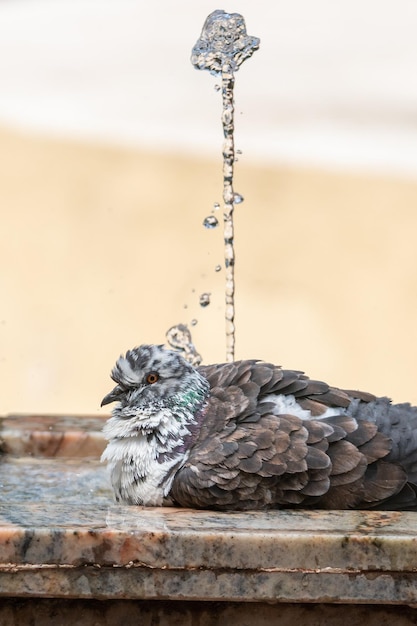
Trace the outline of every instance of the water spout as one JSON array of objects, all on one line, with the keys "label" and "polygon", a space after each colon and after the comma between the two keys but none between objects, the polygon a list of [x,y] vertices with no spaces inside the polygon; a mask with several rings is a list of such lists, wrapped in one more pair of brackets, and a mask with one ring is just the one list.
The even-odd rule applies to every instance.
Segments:
[{"label": "water spout", "polygon": [[205,22],[199,39],[192,50],[191,61],[196,69],[205,70],[216,76],[221,76],[221,89],[223,106],[222,119],[224,140],[223,147],[223,191],[224,213],[225,278],[226,361],[230,362],[234,360],[235,350],[235,304],[234,300],[235,288],[234,268],[235,264],[233,212],[234,205],[243,201],[243,197],[239,194],[235,193],[233,187],[233,177],[235,157],[234,138],[234,74],[243,62],[248,58],[259,48],[260,39],[247,35],[244,18],[240,14],[234,13],[230,14],[222,10],[216,10],[208,16]]}]

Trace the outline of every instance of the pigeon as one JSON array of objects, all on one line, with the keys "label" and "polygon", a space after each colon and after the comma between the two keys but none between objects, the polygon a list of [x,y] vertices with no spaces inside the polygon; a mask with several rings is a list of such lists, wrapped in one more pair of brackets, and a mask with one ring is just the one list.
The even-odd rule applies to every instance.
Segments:
[{"label": "pigeon", "polygon": [[343,390],[309,378],[302,371],[287,370],[273,364],[256,360],[245,360],[194,367],[177,352],[158,345],[141,345],[120,356],[110,374],[116,385],[102,401],[102,406],[117,402],[103,430],[107,443],[101,459],[108,464],[115,500],[123,504],[147,506],[172,506],[223,511],[241,511],[290,508],[417,510],[417,408],[407,404],[392,404],[387,397],[378,397],[366,392]]}]

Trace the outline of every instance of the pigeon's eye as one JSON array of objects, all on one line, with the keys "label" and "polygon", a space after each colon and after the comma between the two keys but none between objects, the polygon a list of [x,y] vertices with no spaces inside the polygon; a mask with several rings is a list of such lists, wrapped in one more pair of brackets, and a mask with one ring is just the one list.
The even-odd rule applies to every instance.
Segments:
[{"label": "pigeon's eye", "polygon": [[159,379],[159,374],[156,372],[151,372],[147,374],[146,379],[146,383],[151,384],[152,384],[156,383]]}]

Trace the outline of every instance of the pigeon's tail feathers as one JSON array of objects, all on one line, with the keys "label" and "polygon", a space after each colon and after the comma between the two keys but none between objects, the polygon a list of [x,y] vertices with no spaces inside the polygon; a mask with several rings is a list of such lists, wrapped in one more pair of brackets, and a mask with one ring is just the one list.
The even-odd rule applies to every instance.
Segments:
[{"label": "pigeon's tail feathers", "polygon": [[[396,494],[382,501],[370,503],[369,506],[364,506],[363,509],[374,509],[390,511],[417,511],[417,487],[414,483],[406,482],[401,490]],[[390,466],[392,469],[392,464]]]},{"label": "pigeon's tail feathers", "polygon": [[408,403],[398,404],[392,404],[388,398],[379,398],[368,403],[358,400],[353,400],[348,410],[348,414],[359,420],[366,420],[375,424],[380,432],[386,435],[391,440],[391,451],[385,460],[400,463],[406,471],[410,481],[417,484],[417,408]]},{"label": "pigeon's tail feathers", "polygon": [[[396,508],[401,500],[399,496],[407,482],[408,477],[406,471],[399,464],[386,462],[391,449],[391,443],[390,438],[378,430],[377,425],[369,421],[359,420],[346,415],[328,417],[320,421],[320,425],[325,421],[334,431],[326,437],[329,446],[326,452],[331,461],[330,483],[328,491],[320,499],[319,506],[326,508],[370,508],[375,507],[382,503],[393,501],[392,508]],[[310,423],[305,426],[310,430]]]}]

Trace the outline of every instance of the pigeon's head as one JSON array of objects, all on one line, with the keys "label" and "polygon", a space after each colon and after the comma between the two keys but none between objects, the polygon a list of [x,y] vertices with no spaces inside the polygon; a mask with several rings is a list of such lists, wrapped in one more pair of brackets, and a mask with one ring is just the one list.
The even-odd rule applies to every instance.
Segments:
[{"label": "pigeon's head", "polygon": [[125,356],[120,356],[111,373],[111,377],[116,383],[114,389],[104,397],[101,406],[114,402],[120,402],[114,412],[117,417],[128,419],[132,417],[150,416],[166,408],[173,412],[184,411],[194,412],[202,405],[209,391],[209,385],[206,379],[189,363],[177,352],[165,349],[160,345],[143,345],[126,352]]}]

